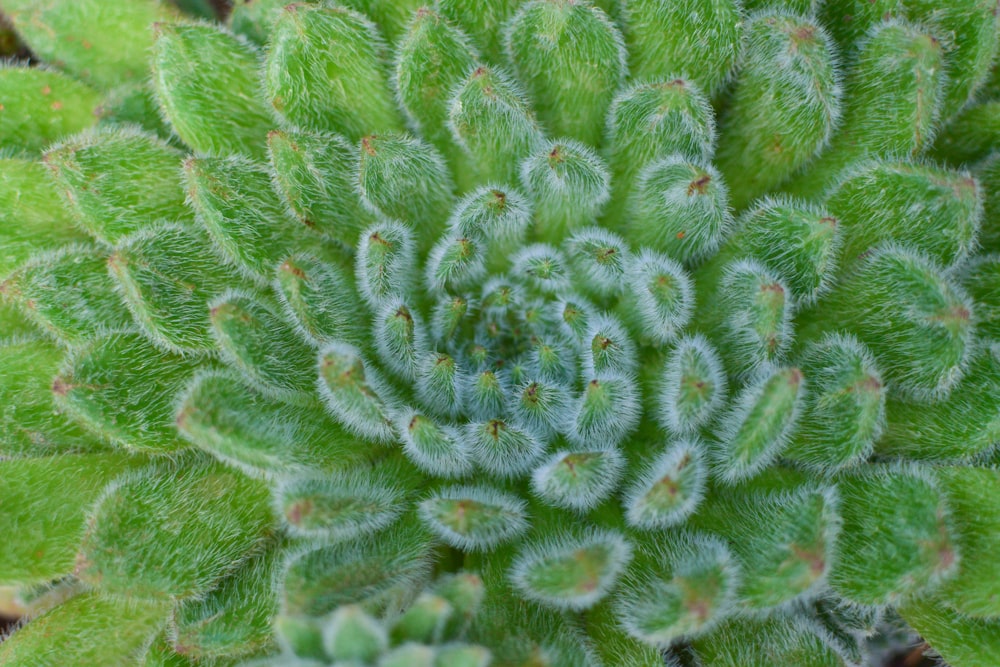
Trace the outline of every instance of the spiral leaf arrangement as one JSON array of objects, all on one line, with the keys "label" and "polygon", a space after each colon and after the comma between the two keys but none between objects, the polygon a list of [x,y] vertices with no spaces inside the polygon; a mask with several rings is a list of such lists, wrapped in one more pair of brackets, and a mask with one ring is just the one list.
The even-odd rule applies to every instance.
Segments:
[{"label": "spiral leaf arrangement", "polygon": [[863,664],[877,628],[903,619],[955,667],[1000,665],[1000,160],[997,11],[987,0],[447,0],[237,1],[226,27],[153,0],[0,0],[19,37],[47,67],[8,64],[0,72],[0,568],[0,584],[17,588],[28,620],[0,645],[3,665],[282,666],[690,665],[827,667]]}]

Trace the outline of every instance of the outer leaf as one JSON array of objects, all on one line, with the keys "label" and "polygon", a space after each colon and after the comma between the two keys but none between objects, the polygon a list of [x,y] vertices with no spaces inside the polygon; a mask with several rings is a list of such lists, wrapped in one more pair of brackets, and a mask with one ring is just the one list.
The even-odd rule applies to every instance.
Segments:
[{"label": "outer leaf", "polygon": [[867,37],[844,87],[845,106],[839,132],[832,138],[830,147],[808,171],[795,179],[789,189],[800,194],[816,195],[853,161],[867,157],[916,156],[932,142],[941,107],[944,78],[942,44],[924,28],[890,20],[875,27]]},{"label": "outer leaf", "polygon": [[876,468],[842,477],[838,482],[842,523],[830,574],[830,583],[835,591],[850,601],[862,604],[881,604],[900,600],[942,580],[952,573],[959,556],[954,524],[950,519],[941,494],[928,477],[915,467],[890,469]]},{"label": "outer leaf", "polygon": [[912,601],[900,608],[900,614],[949,664],[955,667],[990,667],[1000,663],[1000,621],[993,619],[985,620],[965,617],[949,609],[938,598],[930,597]]},{"label": "outer leaf", "polygon": [[[65,244],[87,240],[86,234],[74,227],[72,217],[59,201],[58,190],[51,182],[43,165],[32,160],[0,159],[0,279],[6,278],[9,273],[33,254],[42,250],[53,249]],[[8,136],[4,130],[0,129],[0,136]],[[5,70],[0,70],[1,79]]]},{"label": "outer leaf", "polygon": [[437,4],[442,15],[460,26],[472,37],[479,49],[490,62],[504,62],[503,26],[516,12],[522,0],[440,0]]},{"label": "outer leaf", "polygon": [[173,352],[204,352],[216,347],[211,331],[209,300],[228,288],[242,284],[243,277],[208,251],[211,241],[203,230],[174,223],[163,223],[125,237],[108,260],[108,269],[120,287],[120,293],[139,327],[154,345]]},{"label": "outer leaf", "polygon": [[307,232],[290,214],[286,206],[272,188],[270,172],[261,165],[241,156],[226,159],[210,158],[191,158],[184,162],[185,176],[192,204],[210,235],[215,246],[226,260],[250,279],[265,285],[272,277],[275,266],[300,246]]},{"label": "outer leaf", "polygon": [[818,470],[859,464],[871,453],[873,446],[885,432],[885,390],[874,359],[866,348],[849,336],[833,334],[807,348],[800,363],[808,380],[801,421],[781,456]]},{"label": "outer leaf", "polygon": [[640,550],[626,574],[622,592],[617,601],[614,610],[618,621],[630,635],[652,646],[665,647],[678,638],[696,636],[709,630],[731,613],[740,579],[739,564],[733,561],[730,550],[720,538],[695,533],[667,533],[669,540],[653,538],[640,545]]},{"label": "outer leaf", "polygon": [[243,153],[257,157],[263,157],[267,133],[274,125],[269,110],[259,94],[258,72],[259,54],[252,45],[211,24],[158,24],[152,62],[154,87],[163,112],[174,130],[186,144],[199,153],[217,155]]},{"label": "outer leaf", "polygon": [[[395,76],[398,99],[412,126],[419,129],[421,135],[445,154],[451,153],[454,146],[447,123],[449,95],[476,65],[477,53],[466,34],[436,11],[425,7],[418,10],[410,24],[406,35],[402,37],[395,57]],[[440,2],[439,11],[446,11],[447,2]]]},{"label": "outer leaf", "polygon": [[332,263],[307,255],[294,255],[279,265],[272,286],[283,306],[286,317],[295,324],[309,344],[325,344],[339,339],[357,345],[367,340],[366,317],[359,317],[358,294],[354,289],[353,276]]},{"label": "outer leaf", "polygon": [[92,246],[65,246],[61,249],[36,255],[0,285],[0,293],[18,303],[29,318],[41,328],[66,343],[77,343],[110,331],[126,329],[132,325],[132,317],[119,295],[114,290],[115,284],[107,270],[108,252]]},{"label": "outer leaf", "polygon": [[660,79],[679,74],[690,77],[711,94],[718,90],[728,77],[740,53],[743,28],[739,3],[730,0],[625,0],[622,3],[624,30],[630,54],[631,74],[635,80]]},{"label": "outer leaf", "polygon": [[908,162],[874,161],[851,167],[826,197],[825,205],[837,218],[841,226],[843,241],[843,269],[856,267],[858,262],[880,243],[892,241],[908,245],[924,253],[945,267],[962,262],[974,248],[982,217],[982,190],[968,173]]},{"label": "outer leaf", "polygon": [[691,522],[696,527],[714,532],[726,538],[732,552],[740,564],[741,578],[737,592],[741,606],[749,610],[771,609],[814,594],[822,588],[834,557],[838,524],[837,497],[830,487],[825,488],[812,485],[774,493],[761,492],[750,486],[744,488],[740,494],[709,496]]},{"label": "outer leaf", "polygon": [[289,405],[264,396],[247,386],[230,372],[201,371],[178,399],[176,422],[180,434],[224,462],[236,465],[254,473],[275,476],[297,471],[343,469],[360,464],[370,455],[370,448],[348,434],[326,415],[318,401],[303,405]]},{"label": "outer leaf", "polygon": [[889,428],[875,447],[879,453],[921,460],[970,461],[995,449],[1000,440],[1000,358],[996,352],[985,350],[977,355],[970,365],[967,374],[946,398],[931,405],[919,405],[900,400],[888,400],[886,407]]},{"label": "outer leaf", "polygon": [[302,223],[352,248],[358,243],[361,231],[375,221],[375,216],[364,207],[357,191],[357,148],[339,135],[311,133],[291,130],[283,131],[274,130],[267,137],[276,186]]},{"label": "outer leaf", "polygon": [[541,140],[541,133],[522,90],[499,69],[481,66],[470,73],[456,92],[449,105],[449,123],[456,141],[473,163],[478,182],[512,182],[517,175],[519,161],[531,153]]},{"label": "outer leaf", "polygon": [[0,661],[10,667],[63,667],[93,665],[120,665],[135,664],[167,621],[169,607],[165,602],[115,599],[104,597],[96,593],[85,593],[77,596],[36,619],[0,644]]},{"label": "outer leaf", "polygon": [[10,150],[35,153],[53,141],[93,126],[97,119],[95,111],[100,101],[99,94],[84,84],[64,74],[39,68],[17,67],[0,67],[0,88],[4,91],[2,96],[3,112],[0,116],[0,147]]},{"label": "outer leaf", "polygon": [[593,146],[599,145],[602,133],[602,123],[615,92],[626,76],[626,52],[622,36],[606,14],[588,3],[573,3],[560,0],[535,0],[523,4],[506,29],[506,46],[518,77],[528,90],[540,119],[555,137],[566,136]]},{"label": "outer leaf", "polygon": [[340,132],[353,141],[371,132],[382,132],[400,129],[402,123],[389,91],[386,73],[381,62],[385,46],[375,26],[364,15],[336,5],[327,7],[298,2],[285,8],[271,32],[263,83],[271,106],[290,124],[312,131]]},{"label": "outer leaf", "polygon": [[76,423],[73,412],[53,401],[52,382],[63,362],[65,352],[50,341],[38,335],[28,335],[22,337],[0,338],[0,442],[0,457],[41,456],[74,451],[92,451],[106,448],[99,438]]},{"label": "outer leaf", "polygon": [[131,0],[125,3],[114,0],[4,0],[4,11],[33,53],[45,62],[55,63],[76,77],[101,88],[110,88],[128,80],[139,80],[145,75],[148,52],[153,42],[152,26],[155,22],[171,20],[177,16],[177,12],[159,0]]},{"label": "outer leaf", "polygon": [[429,574],[431,544],[425,531],[410,518],[371,538],[307,551],[292,558],[288,563],[285,578],[285,595],[283,608],[286,613],[318,616],[329,612],[344,604],[363,602],[368,606],[379,608],[399,602],[423,588]]},{"label": "outer leaf", "polygon": [[159,139],[136,130],[111,128],[76,136],[47,150],[43,160],[52,173],[68,208],[72,211],[82,227],[101,242],[114,245],[129,233],[148,228],[159,220],[187,223],[193,222],[192,212],[186,206],[180,171],[182,153]]},{"label": "outer leaf", "polygon": [[197,361],[161,352],[136,334],[120,333],[106,336],[74,351],[64,364],[59,375],[52,382],[52,390],[57,404],[95,433],[120,446],[161,453],[184,448],[186,444],[179,438],[174,425],[174,399],[198,366]]},{"label": "outer leaf", "polygon": [[210,316],[214,334],[223,360],[243,375],[247,382],[262,394],[287,402],[308,403],[315,399],[315,351],[302,340],[273,304],[251,293],[229,290],[210,303]]},{"label": "outer leaf", "polygon": [[714,631],[693,642],[695,651],[706,664],[728,667],[751,665],[758,667],[785,667],[792,664],[798,667],[843,667],[845,662],[821,627],[796,618],[779,616],[766,619],[732,619]]},{"label": "outer leaf", "polygon": [[935,593],[937,597],[964,614],[985,618],[1000,616],[1000,564],[991,556],[1000,546],[1000,471],[967,467],[951,467],[938,469],[939,482],[950,509],[956,544],[962,556],[954,576],[947,580]]},{"label": "outer leaf", "polygon": [[182,602],[174,611],[174,650],[195,661],[218,659],[224,660],[253,655],[272,648],[274,644],[272,621],[278,610],[277,581],[283,552],[277,543],[271,543],[258,554],[245,561],[204,598]]},{"label": "outer leaf", "polygon": [[176,464],[160,464],[126,476],[104,493],[89,518],[76,571],[81,579],[106,591],[135,598],[157,600],[190,598],[203,595],[261,546],[264,539],[272,530],[273,520],[266,486],[220,465],[188,459]]},{"label": "outer leaf", "polygon": [[118,476],[143,464],[147,458],[123,453],[75,455],[0,461],[0,491],[5,502],[0,518],[0,530],[11,537],[0,544],[0,583],[5,585],[20,584],[43,584],[72,573],[85,522],[87,509],[96,501],[108,483]]},{"label": "outer leaf", "polygon": [[962,376],[973,350],[974,305],[954,278],[925,257],[907,247],[889,244],[877,247],[847,279],[839,283],[808,317],[812,327],[805,326],[806,332],[815,334],[820,328],[844,329],[852,333],[874,353],[882,374],[893,393],[909,400],[927,401],[944,397]]},{"label": "outer leaf", "polygon": [[734,207],[741,209],[754,197],[774,188],[806,164],[826,145],[839,119],[841,90],[833,41],[818,22],[784,8],[755,14],[746,23],[747,41],[746,51],[731,103],[721,122],[718,164],[731,182],[731,193]]},{"label": "outer leaf", "polygon": [[384,33],[387,40],[394,45],[399,41],[418,9],[426,5],[420,0],[345,0],[342,4],[368,16]]}]

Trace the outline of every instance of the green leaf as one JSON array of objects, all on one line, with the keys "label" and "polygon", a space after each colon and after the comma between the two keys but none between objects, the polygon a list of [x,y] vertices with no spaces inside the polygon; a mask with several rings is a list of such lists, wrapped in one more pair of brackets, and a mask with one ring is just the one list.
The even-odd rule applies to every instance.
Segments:
[{"label": "green leaf", "polygon": [[876,451],[881,454],[920,460],[966,462],[994,450],[1000,441],[1000,358],[997,353],[987,349],[977,353],[962,379],[944,399],[929,405],[918,404],[890,398],[886,406],[888,429],[883,437],[876,445]]},{"label": "green leaf", "polygon": [[443,156],[431,145],[409,135],[386,132],[378,135],[368,135],[361,139],[360,147],[356,152],[359,156],[356,186],[364,202],[385,217],[401,221],[412,229],[420,250],[425,252],[444,228],[444,222],[453,202],[451,177]]},{"label": "green leaf", "polygon": [[391,639],[393,644],[399,644],[410,641],[426,644],[435,644],[441,642],[443,632],[453,613],[453,609],[446,599],[437,595],[425,592],[421,594],[403,614],[393,622],[391,629]]},{"label": "green leaf", "polygon": [[847,330],[871,350],[892,394],[901,398],[926,402],[943,398],[962,376],[970,360],[973,347],[974,305],[953,275],[943,270],[923,255],[907,247],[888,244],[874,249],[860,266],[835,286],[817,308],[800,321],[807,332],[816,332],[819,328]]},{"label": "green leaf", "polygon": [[247,382],[262,394],[281,401],[303,403],[313,402],[315,398],[316,351],[303,341],[294,329],[279,312],[275,305],[249,292],[228,290],[209,303],[213,333],[224,361],[243,375]]},{"label": "green leaf", "polygon": [[[245,37],[255,43],[262,46],[266,44],[274,25],[280,17],[288,3],[287,0],[234,0],[228,18],[229,27],[236,33]],[[317,2],[317,0],[302,0],[306,2]]]},{"label": "green leaf", "polygon": [[502,70],[481,65],[469,74],[457,89],[449,104],[449,123],[456,141],[468,157],[477,183],[514,183],[519,171],[519,162],[533,151],[542,139],[540,128],[528,104],[525,93]]},{"label": "green leaf", "polygon": [[620,453],[614,449],[581,452],[571,451],[560,451],[536,468],[532,475],[532,487],[536,494],[553,506],[575,510],[582,513],[602,503],[619,485],[625,462]]},{"label": "green leaf", "polygon": [[4,500],[4,509],[0,516],[0,528],[8,537],[0,547],[0,584],[43,584],[73,572],[88,509],[99,497],[112,480],[146,462],[146,457],[120,453],[83,454],[0,461],[0,491]]},{"label": "green leaf", "polygon": [[998,16],[993,5],[981,0],[952,0],[944,4],[930,0],[907,0],[908,15],[911,20],[925,24],[942,40],[945,63],[949,73],[944,85],[942,111],[942,118],[946,120],[965,107],[989,76],[998,48]]},{"label": "green leaf", "polygon": [[[617,95],[610,108],[607,125],[607,140],[609,147],[609,162],[615,178],[615,188],[609,218],[618,223],[622,223],[621,214],[636,184],[636,179],[646,166],[655,160],[679,153],[681,159],[703,162],[709,160],[714,152],[716,136],[714,114],[705,93],[695,83],[683,78],[671,78],[630,85]],[[725,193],[710,188],[711,195],[720,194],[725,201]]]},{"label": "green leaf", "polygon": [[491,62],[501,63],[505,61],[506,53],[504,45],[504,27],[516,12],[523,0],[439,0],[436,4],[442,16],[456,24],[472,37],[479,51]]},{"label": "green leaf", "polygon": [[284,552],[276,542],[264,546],[259,553],[244,561],[214,589],[203,598],[184,601],[174,610],[173,623],[175,629],[174,650],[195,662],[251,656],[274,647],[272,621],[278,611],[278,577]]},{"label": "green leaf", "polygon": [[718,254],[695,274],[695,283],[698,288],[696,298],[699,308],[694,318],[700,329],[710,336],[722,359],[724,368],[732,378],[747,380],[783,362],[794,339],[793,320],[797,304],[783,276],[756,259],[737,259],[727,263],[728,255]]},{"label": "green leaf", "polygon": [[144,654],[147,647],[167,622],[169,607],[165,602],[105,597],[97,593],[84,593],[76,596],[23,627],[0,645],[0,661],[10,667],[82,667],[90,665],[121,665],[136,664]]},{"label": "green leaf", "polygon": [[726,397],[728,386],[727,378],[716,351],[704,336],[697,334],[678,341],[663,371],[659,395],[659,420],[673,434],[685,436],[696,434],[702,428],[709,425],[716,417]]},{"label": "green leaf", "polygon": [[[478,60],[476,50],[465,33],[435,10],[425,7],[418,10],[398,46],[395,58],[395,73],[400,105],[406,113],[411,126],[419,128],[421,136],[447,155],[454,153],[454,144],[447,123],[450,94],[465,78]],[[439,11],[445,12],[447,2],[441,2]]]},{"label": "green leaf", "polygon": [[874,359],[870,352],[852,337],[840,334],[830,334],[808,347],[799,362],[808,382],[800,420],[794,434],[782,453],[783,457],[817,470],[827,470],[861,464],[885,432],[886,392]]},{"label": "green leaf", "polygon": [[844,475],[838,479],[842,523],[831,565],[830,584],[835,591],[846,599],[861,604],[895,603],[938,583],[953,573],[961,555],[953,522],[949,519],[942,495],[925,472],[914,466],[891,468],[868,466],[866,470]]},{"label": "green leaf", "polygon": [[[40,162],[8,158],[0,160],[0,280],[4,279],[15,268],[37,252],[58,248],[65,244],[86,241],[88,236],[74,226],[72,217],[62,205],[57,190]],[[0,128],[0,136],[7,137],[7,133]],[[4,74],[0,69],[0,80]]]},{"label": "green leaf", "polygon": [[510,580],[523,596],[557,610],[583,610],[593,606],[609,593],[632,558],[632,546],[617,532],[593,529],[582,535],[555,534],[533,541],[522,547],[509,572]]},{"label": "green leaf", "polygon": [[515,495],[488,486],[454,486],[437,490],[419,503],[420,517],[429,529],[447,544],[463,551],[491,551],[499,544],[510,541],[528,529],[526,503]]},{"label": "green leaf", "polygon": [[789,197],[770,197],[760,200],[739,219],[737,231],[721,250],[719,257],[751,257],[782,278],[796,303],[801,306],[810,305],[828,290],[840,257],[840,234],[837,220],[822,207]]},{"label": "green leaf", "polygon": [[732,612],[740,579],[739,564],[733,560],[727,545],[719,538],[697,533],[666,533],[670,539],[654,538],[641,542],[635,559],[625,575],[621,592],[614,603],[616,621],[633,637],[651,646],[665,648],[678,638],[696,636],[709,630]]},{"label": "green leaf", "polygon": [[846,663],[825,631],[819,626],[793,616],[777,616],[769,618],[735,618],[728,620],[712,632],[695,640],[692,647],[705,665],[753,665],[759,667],[843,667]]},{"label": "green leaf", "polygon": [[824,586],[831,567],[835,567],[835,542],[838,525],[838,498],[831,488],[811,484],[797,488],[785,488],[775,492],[761,492],[750,484],[740,494],[710,495],[690,523],[695,527],[713,532],[725,538],[740,567],[741,573],[737,588],[739,606],[749,611],[771,609],[814,594]]},{"label": "green leaf", "polygon": [[635,81],[651,80],[688,75],[708,94],[713,94],[726,82],[740,55],[744,29],[740,4],[733,0],[621,0],[625,36],[630,56],[630,73]]},{"label": "green leaf", "polygon": [[388,42],[395,45],[406,31],[415,14],[425,3],[421,0],[342,0],[342,4],[367,16],[383,31]]},{"label": "green leaf", "polygon": [[670,445],[635,477],[625,492],[623,503],[630,526],[644,530],[662,529],[681,524],[695,511],[704,498],[708,473],[705,459],[700,443],[689,441],[680,441]]},{"label": "green leaf", "polygon": [[259,91],[259,53],[255,47],[218,27],[205,23],[157,24],[152,58],[153,84],[164,114],[181,140],[198,153],[221,156],[242,153],[259,158],[264,156],[267,133],[275,126],[270,112]]},{"label": "green leaf", "polygon": [[339,135],[289,130],[275,130],[268,134],[268,145],[277,188],[303,224],[335,239],[348,248],[356,247],[362,230],[375,222],[376,216],[364,206],[357,191],[357,147]]},{"label": "green leaf", "polygon": [[148,53],[153,43],[152,24],[177,18],[177,12],[158,0],[130,0],[126,2],[111,0],[4,0],[4,13],[13,23],[19,35],[38,58],[45,62],[54,63],[74,76],[99,88],[110,88],[129,80],[141,80],[146,74]]},{"label": "green leaf", "polygon": [[351,662],[355,661],[370,664],[388,648],[388,638],[384,626],[366,613],[362,608],[352,605],[340,606],[326,621],[323,630],[324,646],[328,655],[336,661]]},{"label": "green leaf", "polygon": [[107,448],[100,439],[77,423],[72,412],[53,400],[53,380],[63,363],[65,352],[54,343],[37,335],[0,338],[0,452],[1,457],[42,456],[70,452],[85,452]]},{"label": "green leaf", "polygon": [[363,475],[357,470],[349,470],[337,474],[320,477],[312,473],[282,480],[275,491],[277,505],[290,533],[295,536],[335,542],[348,541],[374,533],[392,524],[400,516],[406,492],[387,474]]},{"label": "green leaf", "polygon": [[430,572],[431,543],[425,530],[413,519],[405,519],[388,530],[368,538],[306,551],[292,558],[288,563],[285,576],[284,605],[285,613],[318,616],[329,612],[341,605],[362,602],[368,608],[376,609],[395,604],[423,589]]},{"label": "green leaf", "polygon": [[946,467],[937,469],[936,475],[948,505],[950,523],[954,532],[956,545],[961,556],[955,573],[934,592],[936,596],[963,614],[985,618],[1000,616],[1000,564],[992,556],[1000,546],[1000,471],[980,468],[964,467]]},{"label": "green leaf", "polygon": [[74,213],[81,226],[101,242],[114,245],[129,233],[148,228],[156,221],[163,220],[188,224],[193,222],[193,215],[186,205],[180,172],[182,153],[159,139],[136,130],[111,128],[83,134],[56,145],[45,152],[44,161],[54,176],[68,208]]},{"label": "green leaf", "polygon": [[824,148],[836,127],[841,112],[841,85],[833,41],[822,27],[807,13],[797,15],[782,2],[775,10],[753,13],[746,23],[746,46],[733,97],[720,123],[720,149],[717,159],[720,169],[730,180],[733,205],[738,211],[755,197],[774,188],[804,166]]},{"label": "green leaf", "polygon": [[387,49],[375,25],[363,15],[340,6],[320,6],[304,3],[287,6],[271,31],[263,79],[269,102],[276,112],[290,124],[308,131],[339,132],[354,142],[367,134],[401,129],[402,121],[391,96],[386,69],[381,62]]},{"label": "green leaf", "polygon": [[962,262],[974,248],[983,213],[982,190],[968,173],[917,163],[878,160],[851,167],[827,196],[825,205],[839,222],[843,239],[842,272],[856,267],[858,262],[880,243],[892,241],[907,245],[926,254],[944,267]]},{"label": "green leaf", "polygon": [[541,142],[521,164],[521,182],[533,200],[535,212],[533,235],[538,240],[558,244],[569,234],[594,223],[609,199],[611,175],[603,159],[586,144],[571,139]]},{"label": "green leaf", "polygon": [[156,346],[178,353],[203,353],[216,348],[211,329],[209,300],[225,290],[243,284],[244,280],[235,270],[213,255],[208,234],[196,226],[185,226],[175,223],[163,223],[124,237],[108,260],[108,269],[120,287],[120,294],[146,337]]},{"label": "green leaf", "polygon": [[225,463],[242,467],[252,473],[276,476],[307,470],[324,470],[345,469],[362,464],[371,454],[371,448],[347,433],[327,415],[318,402],[295,405],[280,402],[262,395],[248,386],[231,372],[201,370],[178,398],[176,423],[181,435]]},{"label": "green leaf", "polygon": [[106,250],[87,245],[71,245],[49,252],[37,253],[0,285],[0,293],[19,304],[28,317],[42,329],[68,344],[79,343],[113,330],[124,330],[132,326],[132,317],[116,290],[114,281],[107,273],[108,254]]},{"label": "green leaf", "polygon": [[57,404],[94,433],[120,446],[141,451],[164,453],[188,447],[175,430],[174,399],[200,364],[196,360],[159,351],[138,335],[129,333],[115,333],[100,338],[73,351],[52,383],[52,391]]},{"label": "green leaf", "polygon": [[287,259],[278,266],[273,284],[274,290],[282,304],[286,318],[295,325],[308,343],[322,345],[339,339],[358,346],[368,340],[367,319],[358,308],[359,296],[353,285],[353,277],[335,264],[305,254],[297,254]]},{"label": "green leaf", "polygon": [[962,615],[950,609],[939,599],[929,597],[909,602],[899,608],[900,614],[931,646],[939,654],[953,667],[992,667],[1000,662],[1000,620],[971,618]]},{"label": "green leaf", "polygon": [[[307,229],[291,216],[288,208],[273,189],[271,175],[265,166],[242,156],[227,158],[189,158],[184,163],[184,172],[191,202],[221,255],[247,278],[263,285],[271,280],[276,266],[290,254],[301,247],[310,234]],[[315,235],[311,240],[316,245]]]},{"label": "green leaf", "polygon": [[369,366],[356,348],[340,342],[333,342],[321,350],[319,360],[319,390],[331,414],[350,431],[366,439],[381,443],[395,442],[394,425],[392,419],[392,408],[395,403],[395,398],[377,369]]},{"label": "green leaf", "polygon": [[602,10],[587,3],[569,3],[558,0],[533,0],[523,4],[506,29],[506,46],[518,77],[527,89],[539,118],[553,136],[571,138],[591,146],[600,146],[603,133],[603,122],[615,92],[625,79],[627,57],[622,36],[610,19]]},{"label": "green leaf", "polygon": [[674,153],[649,162],[638,174],[633,192],[627,204],[627,214],[629,238],[635,244],[655,249],[690,265],[715,253],[734,225],[728,199],[728,188],[717,170],[708,163],[701,160],[690,161],[681,154]]},{"label": "green leaf", "polygon": [[855,160],[875,157],[916,156],[931,143],[942,106],[945,71],[942,45],[926,28],[888,19],[874,27],[864,42],[844,86],[844,110],[839,127],[828,148],[808,170],[793,180],[789,187],[792,192],[803,195],[817,195]]},{"label": "green leaf", "polygon": [[95,112],[100,102],[99,94],[84,84],[60,72],[32,67],[0,66],[0,89],[4,90],[2,101],[3,108],[0,114],[0,148],[10,151],[35,154],[53,141],[93,126],[97,120]]},{"label": "green leaf", "polygon": [[89,517],[77,566],[78,577],[103,591],[135,598],[159,600],[192,598],[205,595],[263,545],[263,541],[274,529],[267,485],[220,465],[183,457],[174,462],[154,465],[140,472],[127,475],[105,492]]},{"label": "green leaf", "polygon": [[714,448],[715,472],[724,481],[731,482],[752,477],[769,465],[780,455],[796,428],[804,401],[806,380],[799,368],[791,367],[763,373],[745,386],[744,390],[735,398],[728,414],[721,420],[717,433],[719,444]]}]

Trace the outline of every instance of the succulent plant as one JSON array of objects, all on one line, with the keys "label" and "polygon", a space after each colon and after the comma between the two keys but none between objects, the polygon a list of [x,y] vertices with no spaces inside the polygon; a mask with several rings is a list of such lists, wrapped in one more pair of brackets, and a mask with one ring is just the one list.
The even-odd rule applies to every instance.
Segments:
[{"label": "succulent plant", "polygon": [[3,665],[292,666],[667,665],[813,667],[862,664],[882,621],[905,622],[955,667],[1000,665],[1000,161],[997,10],[990,0],[445,0],[237,1],[224,26],[204,0],[0,0],[0,8],[41,66],[11,63],[0,70],[0,582],[18,590],[26,621],[0,645]]}]

